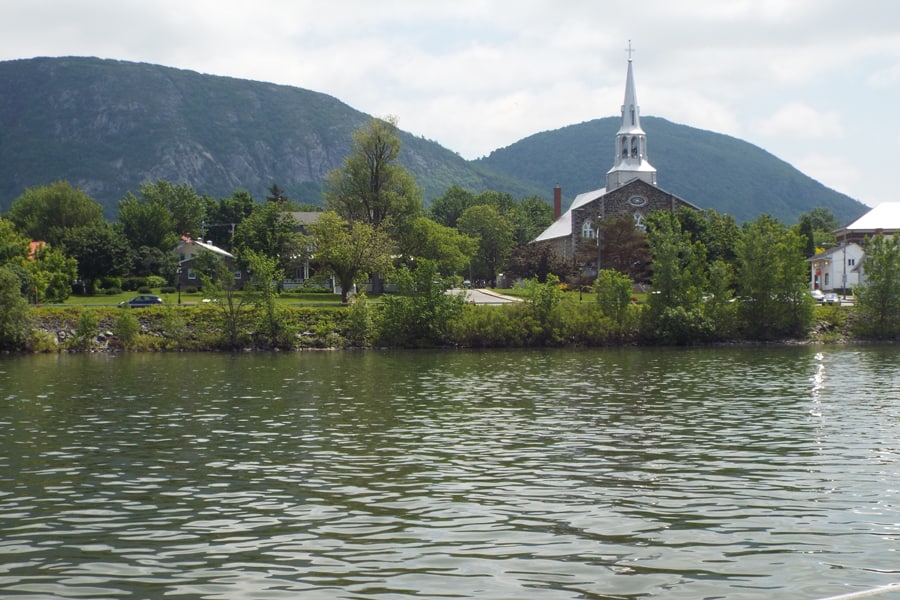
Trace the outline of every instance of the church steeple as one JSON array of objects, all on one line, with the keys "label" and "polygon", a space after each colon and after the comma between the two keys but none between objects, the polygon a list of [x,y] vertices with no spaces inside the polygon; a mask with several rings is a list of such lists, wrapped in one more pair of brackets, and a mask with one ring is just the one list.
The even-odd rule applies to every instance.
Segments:
[{"label": "church steeple", "polygon": [[639,107],[637,103],[633,72],[631,40],[627,48],[628,60],[624,101],[621,111],[621,124],[616,136],[616,156],[613,167],[607,172],[606,190],[611,191],[635,179],[640,179],[652,185],[656,185],[656,169],[648,162],[646,135],[640,125]]}]

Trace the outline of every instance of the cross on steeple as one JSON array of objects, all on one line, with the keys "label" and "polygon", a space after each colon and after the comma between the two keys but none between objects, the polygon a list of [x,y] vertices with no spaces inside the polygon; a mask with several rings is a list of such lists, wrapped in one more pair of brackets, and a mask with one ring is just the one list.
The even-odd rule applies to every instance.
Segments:
[{"label": "cross on steeple", "polygon": [[629,40],[628,43],[628,48],[624,50],[627,52],[628,56],[628,60],[631,61],[632,59],[632,55],[636,50],[633,49],[631,44],[631,40]]}]

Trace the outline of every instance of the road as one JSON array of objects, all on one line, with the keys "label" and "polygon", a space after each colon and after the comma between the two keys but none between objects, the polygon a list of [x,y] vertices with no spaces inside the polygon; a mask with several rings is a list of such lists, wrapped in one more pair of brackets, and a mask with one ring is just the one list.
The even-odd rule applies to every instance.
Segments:
[{"label": "road", "polygon": [[485,289],[452,289],[447,292],[456,294],[465,293],[466,301],[478,305],[489,304],[493,305],[520,302],[521,299],[501,294]]}]

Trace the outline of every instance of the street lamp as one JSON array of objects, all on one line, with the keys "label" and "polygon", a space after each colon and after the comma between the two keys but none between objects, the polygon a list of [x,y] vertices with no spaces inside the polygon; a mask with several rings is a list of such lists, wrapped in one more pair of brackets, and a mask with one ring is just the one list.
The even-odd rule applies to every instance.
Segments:
[{"label": "street lamp", "polygon": [[181,303],[181,278],[182,268],[180,265],[177,269],[177,281],[176,285],[178,296],[177,302],[180,307]]}]

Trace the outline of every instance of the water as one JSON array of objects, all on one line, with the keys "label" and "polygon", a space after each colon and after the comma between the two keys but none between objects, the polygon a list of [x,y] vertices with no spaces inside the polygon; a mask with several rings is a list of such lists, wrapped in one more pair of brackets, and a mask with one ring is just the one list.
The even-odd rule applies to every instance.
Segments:
[{"label": "water", "polygon": [[200,354],[81,355],[5,357],[0,365],[0,596],[31,598],[734,598],[820,598],[900,582],[900,441],[900,393],[896,366],[900,347],[756,347],[731,349],[478,352],[338,352],[240,355]]}]

